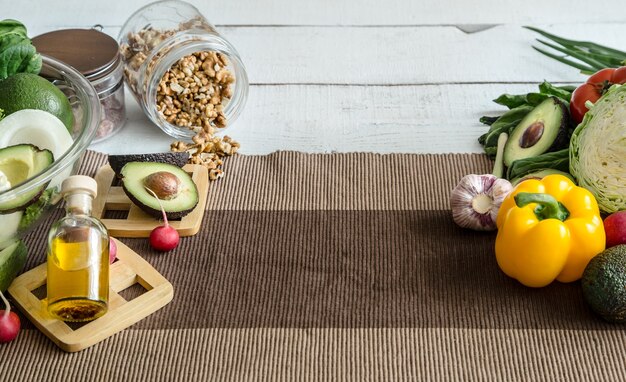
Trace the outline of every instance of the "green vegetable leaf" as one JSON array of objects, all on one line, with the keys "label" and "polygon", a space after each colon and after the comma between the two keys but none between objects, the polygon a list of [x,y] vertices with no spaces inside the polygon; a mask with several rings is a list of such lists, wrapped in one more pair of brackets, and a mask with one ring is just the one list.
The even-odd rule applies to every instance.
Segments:
[{"label": "green vegetable leaf", "polygon": [[0,35],[0,52],[4,51],[6,49],[11,46],[19,44],[25,41],[28,41],[28,38],[20,34],[16,33],[6,33],[8,34]]},{"label": "green vegetable leaf", "polygon": [[1,107],[0,110],[0,121],[6,116],[5,112]]},{"label": "green vegetable leaf", "polygon": [[537,156],[514,161],[508,169],[507,174],[507,179],[512,179],[526,175],[533,172],[545,169],[554,169],[569,173],[569,149],[564,149],[559,151],[545,153]]},{"label": "green vegetable leaf", "polygon": [[539,85],[539,89],[542,94],[554,96],[566,101],[568,104],[570,100],[572,92],[563,89],[553,85],[546,81],[545,81]]},{"label": "green vegetable leaf", "polygon": [[41,58],[29,41],[24,41],[24,42],[11,46],[0,53],[0,79],[4,79],[16,73],[27,72],[37,74],[41,68]]},{"label": "green vegetable leaf", "polygon": [[507,107],[511,109],[527,104],[526,95],[522,94],[518,95],[505,94],[501,95],[497,98],[492,101],[496,103]]},{"label": "green vegetable leaf", "polygon": [[532,106],[525,105],[514,108],[508,111],[498,118],[491,126],[488,132],[479,137],[479,141],[485,148],[490,147],[496,147],[499,135],[503,132],[509,133],[533,108]]},{"label": "green vegetable leaf", "polygon": [[498,116],[493,117],[489,116],[484,116],[479,119],[479,121],[482,123],[486,125],[491,125],[500,117]]},{"label": "green vegetable leaf", "polygon": [[52,198],[57,189],[51,188],[43,192],[39,199],[34,203],[29,206],[25,209],[18,226],[18,231],[25,231],[44,213],[46,209],[51,203]]},{"label": "green vegetable leaf", "polygon": [[25,26],[20,22],[16,20],[8,19],[0,21],[0,36],[11,33],[20,35],[25,38],[27,38],[27,31]]}]

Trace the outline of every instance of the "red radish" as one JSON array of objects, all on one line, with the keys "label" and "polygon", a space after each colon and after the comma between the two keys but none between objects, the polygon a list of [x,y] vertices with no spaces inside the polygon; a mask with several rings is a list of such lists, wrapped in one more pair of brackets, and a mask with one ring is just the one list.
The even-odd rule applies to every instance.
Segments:
[{"label": "red radish", "polygon": [[110,236],[109,241],[109,261],[111,265],[114,261],[115,261],[117,252],[117,247],[115,241]]},{"label": "red radish", "polygon": [[615,246],[621,244],[626,244],[626,210],[616,212],[610,215],[604,219],[604,226],[606,234],[606,246],[607,248]]},{"label": "red radish", "polygon": [[167,252],[177,247],[180,238],[177,230],[169,225],[166,214],[159,198],[152,190],[146,187],[147,190],[157,199],[163,215],[164,225],[155,228],[152,231],[149,238],[151,246],[158,251]]},{"label": "red radish", "polygon": [[13,341],[17,336],[19,332],[21,326],[19,316],[13,312],[12,312],[8,301],[0,291],[0,297],[3,301],[6,307],[6,310],[0,310],[0,343],[7,343]]}]

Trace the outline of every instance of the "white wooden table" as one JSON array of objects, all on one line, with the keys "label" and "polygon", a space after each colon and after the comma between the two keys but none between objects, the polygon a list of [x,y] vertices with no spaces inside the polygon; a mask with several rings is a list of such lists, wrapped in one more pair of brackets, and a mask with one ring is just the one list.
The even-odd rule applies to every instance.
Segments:
[{"label": "white wooden table", "polygon": [[[347,152],[358,151],[418,153],[482,152],[476,139],[486,128],[477,122],[479,116],[500,110],[490,101],[502,92],[528,92],[544,79],[557,83],[578,83],[586,78],[573,69],[549,59],[530,49],[536,35],[521,26],[534,25],[571,38],[587,39],[625,50],[626,17],[622,0],[610,0],[591,3],[582,0],[556,1],[535,0],[517,1],[475,0],[317,0],[241,0],[213,1],[191,0],[238,50],[247,68],[251,84],[248,102],[243,113],[226,133],[241,142],[243,154],[264,154],[279,150],[294,150],[306,152]],[[103,25],[105,32],[115,37],[128,16],[150,0],[134,0],[97,2],[78,0],[49,1],[31,0],[3,1],[3,18],[15,18],[26,24],[31,36],[59,28]],[[128,122],[119,134],[90,148],[113,154],[167,151],[172,140],[148,121],[128,91]]]}]

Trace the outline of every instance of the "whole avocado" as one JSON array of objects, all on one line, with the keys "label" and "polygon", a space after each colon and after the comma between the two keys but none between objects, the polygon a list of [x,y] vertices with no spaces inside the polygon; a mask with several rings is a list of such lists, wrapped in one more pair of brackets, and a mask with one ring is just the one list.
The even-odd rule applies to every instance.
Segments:
[{"label": "whole avocado", "polygon": [[583,295],[585,299],[592,309],[604,319],[610,322],[617,323],[626,323],[626,245],[619,245],[607,249],[596,256],[590,261],[585,270],[581,280]]}]

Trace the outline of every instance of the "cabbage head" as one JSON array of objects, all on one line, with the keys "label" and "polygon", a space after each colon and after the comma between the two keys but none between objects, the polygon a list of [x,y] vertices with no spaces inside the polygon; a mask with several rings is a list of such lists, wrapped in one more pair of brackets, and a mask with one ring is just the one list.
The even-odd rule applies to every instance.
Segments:
[{"label": "cabbage head", "polygon": [[586,114],[583,120],[574,131],[570,143],[570,172],[576,178],[578,185],[587,189],[595,196],[601,211],[611,213],[621,210],[626,210],[626,86],[615,85],[594,104]]}]

